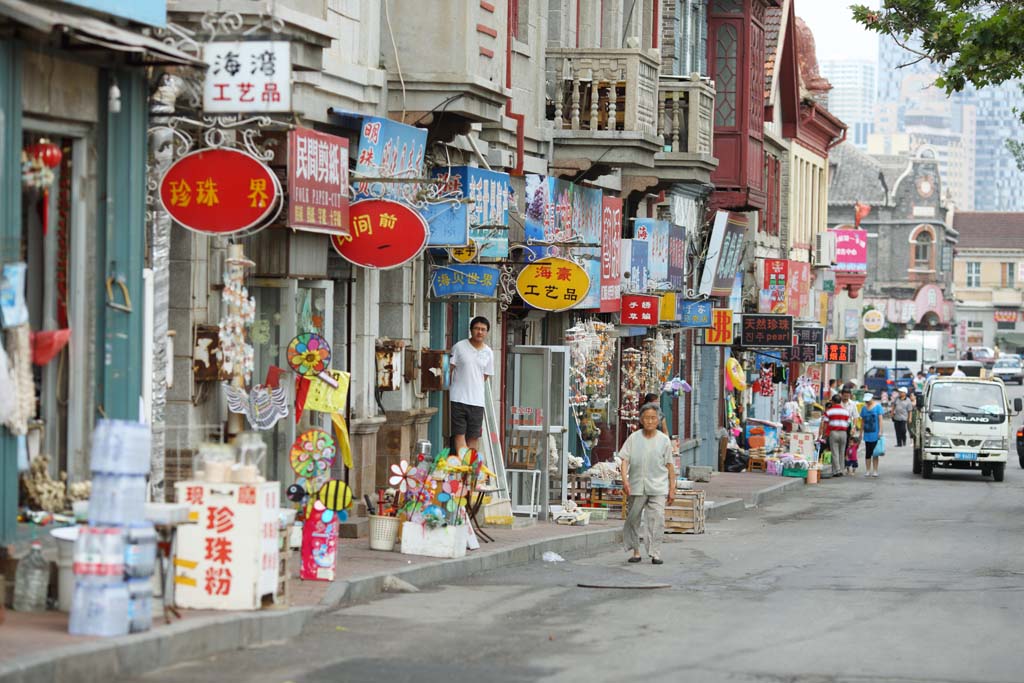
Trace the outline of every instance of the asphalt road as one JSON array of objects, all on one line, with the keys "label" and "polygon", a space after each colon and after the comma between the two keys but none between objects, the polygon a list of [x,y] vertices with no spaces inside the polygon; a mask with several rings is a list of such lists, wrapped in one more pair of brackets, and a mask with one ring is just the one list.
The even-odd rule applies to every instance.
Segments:
[{"label": "asphalt road", "polygon": [[[1013,457],[1003,484],[976,473],[937,471],[932,481],[911,474],[910,448],[894,449],[882,461],[880,478],[848,477],[824,481],[767,507],[709,525],[706,535],[669,537],[663,551],[665,566],[628,565],[620,552],[560,563],[537,563],[484,574],[460,585],[431,588],[416,594],[390,596],[322,616],[296,641],[218,656],[150,674],[137,681],[206,683],[242,680],[256,683],[485,681],[489,682],[548,681],[875,682],[1024,681],[1024,653],[1020,645],[1024,615],[1024,556],[1019,545],[1024,524],[1024,474]],[[578,583],[607,583],[636,589],[584,589]],[[639,588],[668,582],[668,589]]]}]

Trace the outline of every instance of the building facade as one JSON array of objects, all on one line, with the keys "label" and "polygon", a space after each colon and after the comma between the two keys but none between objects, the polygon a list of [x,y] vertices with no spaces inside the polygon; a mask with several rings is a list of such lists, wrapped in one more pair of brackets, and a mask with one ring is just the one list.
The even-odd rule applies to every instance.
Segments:
[{"label": "building facade", "polygon": [[875,109],[876,95],[876,63],[872,60],[822,60],[821,65],[822,74],[833,86],[828,95],[828,110],[849,125],[848,141],[864,150],[867,146],[869,135],[873,132],[876,113]]}]

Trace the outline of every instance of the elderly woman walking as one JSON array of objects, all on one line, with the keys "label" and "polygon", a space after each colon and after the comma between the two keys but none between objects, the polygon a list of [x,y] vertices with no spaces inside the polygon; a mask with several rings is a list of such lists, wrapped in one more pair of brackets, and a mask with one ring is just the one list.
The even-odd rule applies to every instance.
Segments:
[{"label": "elderly woman walking", "polygon": [[623,487],[628,500],[628,512],[623,531],[625,545],[633,554],[627,561],[631,563],[641,562],[640,545],[640,526],[642,516],[645,522],[643,535],[647,551],[653,564],[661,564],[660,547],[664,531],[665,506],[674,503],[676,474],[672,456],[671,443],[667,435],[658,429],[661,418],[660,408],[656,404],[648,403],[640,408],[641,429],[629,435],[620,451]]}]

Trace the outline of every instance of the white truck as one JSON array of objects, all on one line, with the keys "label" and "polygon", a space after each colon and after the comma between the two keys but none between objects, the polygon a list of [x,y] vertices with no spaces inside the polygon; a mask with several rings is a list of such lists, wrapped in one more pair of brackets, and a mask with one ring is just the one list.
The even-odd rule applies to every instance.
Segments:
[{"label": "white truck", "polygon": [[[939,376],[929,381],[923,394],[919,398],[913,429],[914,448],[913,455],[913,472],[929,479],[936,467],[955,469],[979,469],[983,476],[992,475],[995,481],[1003,482],[1009,447],[1014,438],[1010,417],[1011,407],[1002,380],[973,377],[957,377]],[[1022,398],[1015,398],[1012,405],[1013,415],[1022,411]]]}]

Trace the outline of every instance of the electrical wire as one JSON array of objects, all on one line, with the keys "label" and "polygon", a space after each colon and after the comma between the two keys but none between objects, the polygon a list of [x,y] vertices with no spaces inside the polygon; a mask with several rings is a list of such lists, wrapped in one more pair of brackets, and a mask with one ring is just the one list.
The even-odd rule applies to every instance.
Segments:
[{"label": "electrical wire", "polygon": [[389,9],[389,0],[383,0],[384,8],[385,20],[388,31],[393,47],[396,63],[396,69],[400,82],[402,94],[402,103],[403,107],[402,114],[402,122],[405,123],[406,115],[406,88],[400,62],[399,56],[390,18]]}]

